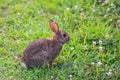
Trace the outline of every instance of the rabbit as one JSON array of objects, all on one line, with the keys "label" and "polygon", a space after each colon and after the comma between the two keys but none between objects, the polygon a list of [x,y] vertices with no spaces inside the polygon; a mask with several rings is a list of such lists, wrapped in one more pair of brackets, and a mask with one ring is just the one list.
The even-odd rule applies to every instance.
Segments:
[{"label": "rabbit", "polygon": [[21,58],[21,65],[26,68],[32,68],[37,67],[39,68],[47,64],[48,64],[49,67],[52,67],[52,64],[55,59],[59,54],[62,48],[63,44],[64,44],[69,41],[70,41],[70,37],[67,32],[60,30],[59,29],[58,24],[56,23],[52,20],[50,20],[49,23],[51,29],[54,33],[52,38],[50,39],[39,39],[35,41],[28,45],[26,49],[23,52],[23,54]]}]

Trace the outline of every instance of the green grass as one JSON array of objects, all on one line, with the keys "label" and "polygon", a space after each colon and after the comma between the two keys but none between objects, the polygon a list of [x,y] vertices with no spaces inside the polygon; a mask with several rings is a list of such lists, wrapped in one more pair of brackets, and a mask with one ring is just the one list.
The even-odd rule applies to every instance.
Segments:
[{"label": "green grass", "polygon": [[[0,80],[50,80],[52,75],[53,76],[55,80],[67,80],[69,79],[69,75],[73,75],[73,80],[119,80],[120,78],[120,1],[118,0],[109,0],[109,2],[108,3],[104,5],[104,1],[101,2],[94,0],[42,0],[0,0]],[[35,68],[35,69],[28,70],[21,67],[20,62],[20,58],[22,55],[23,50],[24,50],[29,43],[36,40],[40,38],[48,38],[52,37],[52,32],[49,27],[49,20],[52,19],[58,23],[60,28],[60,29],[64,30],[69,33],[71,39],[69,43],[65,44],[60,54],[56,59],[54,62],[54,66],[50,69],[46,66],[40,69]],[[98,62],[101,62],[102,64],[97,66]],[[14,57],[17,56],[18,60]],[[99,41],[102,40],[102,43]]]}]

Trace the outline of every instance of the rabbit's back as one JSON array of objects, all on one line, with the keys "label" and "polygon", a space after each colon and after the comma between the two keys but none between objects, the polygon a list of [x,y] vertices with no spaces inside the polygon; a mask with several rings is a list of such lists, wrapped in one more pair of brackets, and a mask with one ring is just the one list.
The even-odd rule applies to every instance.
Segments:
[{"label": "rabbit's back", "polygon": [[40,67],[44,64],[46,63],[47,59],[48,57],[49,59],[49,50],[48,52],[49,48],[48,50],[48,45],[50,42],[50,40],[46,39],[40,39],[36,41],[31,43],[32,44],[29,44],[27,48],[24,50],[23,55],[21,59],[23,63],[25,63],[27,67]]},{"label": "rabbit's back", "polygon": [[32,44],[29,44],[27,48],[24,50],[23,55],[21,61],[26,64],[27,67],[39,67],[43,66],[43,65],[48,63],[52,61],[57,57],[60,52],[62,48],[62,44],[61,46],[58,42],[50,40],[51,39],[40,39],[36,41],[31,43]]},{"label": "rabbit's back", "polygon": [[50,40],[46,39],[38,39],[40,40],[35,40],[37,41],[30,43],[32,44],[29,44],[27,48],[24,50],[23,55],[25,55],[29,56],[34,55],[38,53],[43,51],[47,51],[48,43],[50,43]]}]

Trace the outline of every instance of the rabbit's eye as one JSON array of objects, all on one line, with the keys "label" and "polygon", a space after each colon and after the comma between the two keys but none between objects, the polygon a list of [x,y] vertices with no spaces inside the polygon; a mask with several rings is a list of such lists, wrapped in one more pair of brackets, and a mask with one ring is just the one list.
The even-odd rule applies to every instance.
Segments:
[{"label": "rabbit's eye", "polygon": [[66,34],[63,34],[63,37],[66,37]]}]

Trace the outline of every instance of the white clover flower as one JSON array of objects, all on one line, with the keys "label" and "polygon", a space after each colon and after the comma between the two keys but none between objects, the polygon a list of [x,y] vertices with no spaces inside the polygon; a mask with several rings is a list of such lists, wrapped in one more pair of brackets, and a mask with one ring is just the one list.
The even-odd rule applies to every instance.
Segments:
[{"label": "white clover flower", "polygon": [[54,16],[57,18],[59,18],[59,16],[57,15]]},{"label": "white clover flower", "polygon": [[101,45],[99,48],[100,53],[101,52],[103,51],[103,47]]},{"label": "white clover flower", "polygon": [[95,8],[95,5],[91,6],[94,8]]},{"label": "white clover flower", "polygon": [[111,8],[115,8],[115,6],[112,2],[111,7]]},{"label": "white clover flower", "polygon": [[102,14],[102,12],[97,13],[100,14]]},{"label": "white clover flower", "polygon": [[14,61],[17,62],[19,58],[17,57],[19,56],[14,56]]},{"label": "white clover flower", "polygon": [[87,45],[84,45],[84,48],[87,48]]},{"label": "white clover flower", "polygon": [[103,3],[108,4],[109,2],[109,0],[105,0],[105,2]]},{"label": "white clover flower", "polygon": [[105,38],[109,38],[109,34],[107,34],[106,33]]},{"label": "white clover flower", "polygon": [[16,43],[19,44],[20,42],[20,40],[16,40]]},{"label": "white clover flower", "polygon": [[15,59],[18,59],[18,56],[14,56]]},{"label": "white clover flower", "polygon": [[108,15],[104,15],[105,19]]},{"label": "white clover flower", "polygon": [[99,40],[99,44],[102,44],[102,40]]},{"label": "white clover flower", "polygon": [[73,75],[69,75],[69,77],[70,79],[68,80],[73,80]]},{"label": "white clover flower", "polygon": [[71,47],[71,50],[74,50],[74,47]]},{"label": "white clover flower", "polygon": [[83,9],[82,7],[81,11],[85,10]]},{"label": "white clover flower", "polygon": [[74,68],[78,68],[75,64]]},{"label": "white clover flower", "polygon": [[92,12],[95,12],[95,9],[93,9]]},{"label": "white clover flower", "polygon": [[106,5],[104,4],[106,3],[102,3],[102,6]]},{"label": "white clover flower", "polygon": [[91,65],[94,65],[96,63],[92,62],[91,61]]},{"label": "white clover flower", "polygon": [[108,72],[106,72],[107,77],[108,76],[112,76],[112,72],[110,71]]},{"label": "white clover flower", "polygon": [[70,8],[66,8],[66,11],[70,11]]},{"label": "white clover flower", "polygon": [[113,2],[111,5],[112,6],[114,6]]},{"label": "white clover flower", "polygon": [[31,28],[28,32],[31,33],[32,33],[32,32]]},{"label": "white clover flower", "polygon": [[3,28],[5,31],[8,30],[8,29],[5,25]]},{"label": "white clover flower", "polygon": [[84,50],[87,50],[88,49],[86,44],[85,46],[84,44]]},{"label": "white clover flower", "polygon": [[120,20],[117,20],[117,22],[120,22]]},{"label": "white clover flower", "polygon": [[93,45],[96,45],[96,43],[97,42],[93,41]]},{"label": "white clover flower", "polygon": [[66,18],[63,18],[63,20],[66,20]]},{"label": "white clover flower", "polygon": [[55,78],[53,77],[55,76],[51,76],[51,79]]},{"label": "white clover flower", "polygon": [[114,20],[110,19],[109,22],[110,20],[110,22]]},{"label": "white clover flower", "polygon": [[110,69],[109,71],[111,72],[113,70]]},{"label": "white clover flower", "polygon": [[82,13],[79,15],[84,16],[85,15],[84,12],[80,12]]},{"label": "white clover flower", "polygon": [[100,0],[97,2],[101,3],[103,1]]},{"label": "white clover flower", "polygon": [[73,77],[73,75],[69,75],[69,77]]},{"label": "white clover flower", "polygon": [[74,10],[78,10],[78,6],[76,4],[74,7]]},{"label": "white clover flower", "polygon": [[60,80],[60,78],[58,77],[54,80]]},{"label": "white clover flower", "polygon": [[102,62],[98,61],[100,62],[97,62],[96,66],[97,64],[97,68],[98,67],[102,65]]},{"label": "white clover flower", "polygon": [[109,12],[110,10],[110,8],[107,8],[106,12]]},{"label": "white clover flower", "polygon": [[11,76],[9,78],[11,79],[15,76]]},{"label": "white clover flower", "polygon": [[76,18],[74,21],[75,22],[77,22]]},{"label": "white clover flower", "polygon": [[19,11],[18,14],[17,12],[18,16],[20,15]]}]

